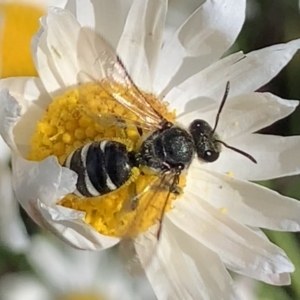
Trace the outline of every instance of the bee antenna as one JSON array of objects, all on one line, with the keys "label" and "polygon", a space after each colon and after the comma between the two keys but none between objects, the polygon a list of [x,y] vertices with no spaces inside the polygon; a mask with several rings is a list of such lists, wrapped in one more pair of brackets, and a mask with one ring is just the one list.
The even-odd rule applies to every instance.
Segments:
[{"label": "bee antenna", "polygon": [[223,108],[228,96],[230,88],[230,83],[229,80],[226,84],[225,92],[224,94],[218,110],[216,117],[215,123],[212,133],[213,135],[217,127],[219,121],[220,115],[223,109]]},{"label": "bee antenna", "polygon": [[216,142],[218,142],[225,146],[225,147],[234,151],[244,156],[250,160],[254,163],[257,164],[257,162],[254,157],[253,157],[249,154],[241,150],[234,147],[230,146],[224,142],[220,140],[216,140]]}]

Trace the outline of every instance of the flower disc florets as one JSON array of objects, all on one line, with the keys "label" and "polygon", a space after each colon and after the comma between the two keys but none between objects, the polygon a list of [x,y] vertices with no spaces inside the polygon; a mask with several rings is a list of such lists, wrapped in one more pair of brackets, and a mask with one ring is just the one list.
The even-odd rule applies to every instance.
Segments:
[{"label": "flower disc florets", "polygon": [[[133,120],[134,114],[116,102],[110,94],[109,85],[102,81],[101,86],[97,84],[89,84],[81,86],[79,90],[72,90],[57,98],[51,103],[43,117],[37,125],[31,143],[31,148],[28,158],[35,161],[39,161],[54,154],[62,166],[66,159],[74,150],[92,142],[107,139],[121,142],[126,145],[128,151],[137,150],[140,142],[140,135],[137,129],[129,126],[121,127],[111,124],[107,126],[97,123],[97,115],[102,114],[115,114]],[[86,212],[85,221],[101,233],[110,236],[117,236],[125,234],[129,230],[134,235],[149,228],[154,223],[156,219],[160,219],[167,195],[167,191],[153,192],[151,203],[143,203],[143,197],[139,201],[138,210],[127,211],[125,202],[134,196],[132,189],[127,187],[135,180],[136,184],[134,193],[139,195],[153,181],[156,175],[150,174],[140,174],[139,168],[133,168],[131,178],[120,188],[104,196],[89,198],[81,198],[72,193],[60,200],[59,205]],[[169,120],[174,120],[174,115],[165,109],[159,112]],[[143,94],[154,107],[157,100],[152,94]],[[148,218],[136,218],[137,213]],[[172,195],[169,200],[169,204],[176,197]],[[84,106],[80,100],[83,97],[86,102]],[[120,93],[124,92],[124,88],[119,86]],[[146,208],[147,212],[140,212]],[[135,218],[133,223],[132,218]]]}]

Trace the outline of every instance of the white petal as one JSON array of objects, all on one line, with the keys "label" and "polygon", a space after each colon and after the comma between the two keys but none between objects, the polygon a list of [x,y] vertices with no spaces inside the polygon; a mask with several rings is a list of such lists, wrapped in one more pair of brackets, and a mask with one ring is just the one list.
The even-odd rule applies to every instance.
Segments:
[{"label": "white petal", "polygon": [[63,295],[70,294],[75,292],[80,295],[88,292],[92,292],[104,296],[110,295],[112,299],[126,299],[130,300],[139,298],[132,298],[131,289],[129,293],[129,282],[125,276],[124,271],[115,253],[105,251],[101,252],[97,251],[84,251],[75,249],[70,247],[64,243],[60,243],[56,240],[50,240],[40,236],[35,236],[32,242],[32,246],[28,252],[27,257],[31,265],[40,278],[47,283],[47,287],[52,289],[56,294]]},{"label": "white petal", "polygon": [[38,68],[38,61],[37,54],[39,46],[41,36],[42,36],[46,33],[44,33],[47,27],[46,16],[42,16],[39,20],[39,22],[40,26],[38,30],[32,38],[31,43],[31,50],[32,58],[34,62],[36,69]]},{"label": "white petal", "polygon": [[66,168],[61,167],[58,163],[56,157],[51,156],[40,162],[28,161],[18,156],[13,156],[13,183],[17,199],[27,212],[38,224],[42,225],[42,220],[36,217],[36,209],[38,200],[47,205],[48,206],[54,205],[58,201],[65,195],[74,191],[77,178],[76,173]]},{"label": "white petal", "polygon": [[263,274],[261,275],[261,279],[258,279],[266,283],[279,286],[286,285],[290,285],[291,283],[291,277],[290,273],[282,273],[278,274]]},{"label": "white petal", "polygon": [[10,94],[17,99],[17,100],[22,106],[22,112],[28,109],[32,102],[38,106],[42,109],[46,109],[48,107],[52,100],[42,83],[40,79],[35,77],[13,77],[0,80],[0,90],[5,89],[9,90]]},{"label": "white petal", "polygon": [[88,28],[82,28],[79,33],[78,41],[78,45],[80,45],[77,50],[77,58],[80,69],[79,77],[80,83],[90,82],[95,80],[100,81],[104,78],[107,77],[113,78],[113,80],[118,81],[118,76],[121,76],[122,81],[125,74],[120,66],[119,60],[114,49],[100,36],[94,31]]},{"label": "white petal", "polygon": [[222,260],[230,270],[259,280],[265,280],[266,275],[289,273],[294,271],[294,267],[287,257],[283,250],[258,235],[248,228],[238,223],[216,209],[206,202],[202,200],[197,196],[187,191],[185,197],[174,202],[175,208],[168,213],[168,215],[172,222],[188,234],[218,254]]},{"label": "white petal", "polygon": [[48,6],[52,6],[57,7],[65,8],[70,0],[47,0],[48,4]]},{"label": "white petal", "polygon": [[15,151],[18,152],[18,150],[15,142],[14,139],[13,129],[15,125],[19,120],[21,115],[21,111],[22,107],[20,106],[15,98],[11,96],[7,90],[2,90],[0,93],[0,133],[3,139],[10,148]]},{"label": "white petal", "polygon": [[[166,224],[163,229],[159,245],[156,253],[146,271],[147,276],[155,292],[158,299],[187,300],[200,299],[238,299],[231,293],[230,280],[228,274],[217,256],[201,245],[195,249],[189,240],[185,247],[181,247],[186,241],[181,241],[174,236],[174,229]],[[194,256],[196,250],[199,258],[207,257],[207,264]],[[142,256],[144,253],[138,253]]]},{"label": "white petal", "polygon": [[[122,267],[115,254],[110,251],[86,251],[78,250],[68,246],[64,243],[62,243],[62,250],[64,255],[64,259],[68,271],[67,276],[65,279],[69,277],[76,286],[81,290],[86,290],[93,285],[97,289],[101,290],[101,287],[105,291],[106,282],[103,282],[104,276],[109,275],[108,276],[110,281],[118,282],[119,278],[122,277]],[[113,274],[117,274],[115,278],[111,278],[110,274],[108,275],[108,271],[112,271]],[[102,287],[98,286],[100,281],[102,283]],[[67,253],[67,259],[65,258]]]},{"label": "white petal", "polygon": [[[257,131],[268,126],[292,113],[298,105],[298,101],[286,100],[280,98],[269,93],[252,93],[250,94],[244,94],[228,99],[229,103],[226,103],[221,115],[219,123],[218,122],[217,132],[221,139],[221,140],[225,141],[230,138]],[[177,119],[179,122],[188,127],[191,121],[195,119],[203,119],[213,126],[215,122],[218,109],[218,105],[211,105],[211,108],[206,110],[202,109],[185,114]]]},{"label": "white petal", "polygon": [[267,83],[280,72],[283,67],[287,64],[300,47],[300,39],[284,44],[274,45],[263,49],[251,52],[245,55],[240,52],[226,57],[191,77],[168,93],[165,100],[169,102],[176,101],[176,103],[172,103],[171,108],[179,109],[179,104],[202,97],[208,97],[216,100],[221,101],[225,88],[227,82],[230,81],[230,96],[235,96],[240,94],[252,92],[256,90]]},{"label": "white petal", "polygon": [[[103,0],[98,0],[96,1],[92,1],[92,5],[94,6],[94,12],[96,12],[96,19],[95,30],[99,33],[116,49],[124,27],[127,15],[131,5],[132,0],[109,0],[111,1]],[[77,2],[82,2],[81,5],[85,5],[81,0],[77,0]],[[112,19],[113,21],[113,27],[112,24]]]},{"label": "white petal", "polygon": [[47,282],[47,286],[52,289],[54,289],[59,293],[63,294],[61,293],[65,290],[64,286],[68,285],[68,279],[71,275],[72,272],[69,268],[68,261],[69,263],[69,256],[64,253],[60,247],[59,243],[55,244],[41,235],[38,235],[33,237],[31,245],[29,250],[26,255],[29,262],[37,274],[41,277],[43,281]]},{"label": "white petal", "polygon": [[[169,84],[176,85],[186,78],[190,75],[204,68],[221,57],[226,50],[232,45],[240,31],[245,19],[245,0],[230,0],[225,2],[222,0],[207,0],[200,8],[196,10],[169,41],[168,40],[162,50],[157,73],[154,84],[154,89],[156,93],[160,95],[165,94]],[[179,70],[178,76],[175,76]]]},{"label": "white petal", "polygon": [[[108,272],[108,265],[113,263],[105,262],[109,258],[106,252],[90,251],[84,251],[75,249],[64,243],[60,243],[57,239],[53,240],[42,236],[35,236],[32,241],[30,249],[27,254],[27,257],[31,265],[38,274],[48,285],[52,289],[61,294],[68,292],[74,291],[76,286],[76,292],[85,292],[89,289],[94,288],[97,282],[97,277],[102,273]],[[103,280],[103,276],[99,280]]]},{"label": "white petal", "polygon": [[24,274],[16,273],[12,273],[12,274],[1,277],[0,284],[0,298],[6,300],[21,300],[25,299],[36,300],[49,300],[53,299],[51,294],[49,290],[41,283],[37,279],[37,278],[25,273]]},{"label": "white petal", "polygon": [[126,24],[117,48],[117,53],[119,54],[131,77],[137,86],[143,90],[148,91],[152,91],[152,83],[155,69],[161,45],[163,29],[167,8],[167,0],[144,0],[146,1],[134,0],[126,20]]},{"label": "white petal", "polygon": [[147,231],[140,234],[134,239],[121,239],[119,247],[122,261],[125,268],[127,272],[133,275],[139,274],[143,273],[143,270],[147,268],[152,258],[156,251],[158,244],[157,233],[159,228],[159,224],[156,224],[147,229]]},{"label": "white petal", "polygon": [[[281,273],[279,274],[261,274],[262,281],[267,283],[269,284],[282,286],[283,285],[290,285],[291,281],[291,278],[290,273]],[[264,239],[268,241],[268,238],[264,232],[259,228],[250,227],[252,231],[253,231]]]},{"label": "white petal", "polygon": [[175,33],[175,32],[187,19],[191,14],[203,4],[207,0],[186,0],[185,2],[178,0],[172,0],[172,1],[168,3],[168,9],[165,29],[164,30],[164,40],[171,37],[171,35]]},{"label": "white petal", "polygon": [[1,136],[0,137],[0,164],[3,165],[8,165],[8,163],[10,160],[11,155],[11,151],[7,144],[6,144]]},{"label": "white petal", "polygon": [[36,34],[33,36],[31,44],[31,50],[34,63],[37,70],[41,78],[43,75],[43,81],[47,90],[50,94],[61,89],[62,85],[63,85],[61,81],[60,76],[54,68],[52,60],[48,61],[48,57],[52,57],[47,46],[46,36],[47,26],[48,28],[47,21],[47,16],[43,16],[45,17],[40,18],[40,27]]},{"label": "white petal", "polygon": [[[227,173],[229,172],[235,177],[248,180],[267,180],[280,177],[299,174],[300,172],[300,158],[299,154],[300,144],[300,137],[296,136],[285,137],[268,135],[254,134],[237,137],[237,138],[226,141],[229,145],[245,151],[254,157],[259,163],[255,164],[243,156],[227,148],[223,147],[220,157],[216,162],[209,164],[207,163],[201,164],[201,168],[210,170],[221,173]],[[195,163],[199,164],[195,159]]]},{"label": "white petal", "polygon": [[13,151],[19,151],[23,156],[27,155],[29,142],[36,127],[36,123],[41,117],[50,101],[49,95],[46,92],[41,82],[38,78],[14,78],[4,79],[0,81],[0,88],[9,88],[9,92],[5,89],[0,91],[0,134]]},{"label": "white petal", "polygon": [[[185,111],[189,112],[200,109],[203,105],[202,102],[206,103],[208,98],[217,103],[221,101],[223,95],[224,95],[226,83],[221,86],[223,94],[216,96],[213,90],[214,85],[216,85],[219,83],[210,79],[220,72],[224,73],[233,65],[244,58],[244,54],[241,52],[237,52],[222,59],[211,65],[202,71],[191,77],[179,85],[172,88],[165,96],[164,100],[168,102],[170,110],[176,109],[176,115],[182,115]],[[202,89],[202,84],[205,84],[206,89]],[[231,96],[231,89],[230,94]],[[232,84],[231,87],[232,90]]]},{"label": "white petal", "polygon": [[[96,11],[94,6],[99,2],[103,2],[101,0],[95,1],[97,2],[91,1],[87,1],[75,0],[74,11],[74,15],[76,16],[76,20],[80,23],[81,26],[86,27],[95,28],[96,24],[96,15],[97,13],[97,18],[100,17],[98,14],[103,12],[99,9],[97,10]],[[66,9],[71,10],[69,8],[70,4]],[[72,9],[71,12],[73,13]]]},{"label": "white petal", "polygon": [[78,37],[80,26],[75,18],[66,10],[55,8],[50,8],[48,12],[47,19],[47,25],[48,25],[46,37],[47,43],[48,48],[51,54],[56,69],[61,76],[64,82],[65,86],[70,86],[77,83],[76,79],[78,67],[77,69],[76,47],[78,47]]},{"label": "white petal", "polygon": [[83,221],[84,217],[84,213],[82,212],[70,209],[56,205],[57,206],[48,207],[39,201],[37,203],[37,208],[43,219],[45,228],[50,231],[63,241],[68,244],[75,248],[85,250],[100,250],[109,248],[115,246],[119,242],[118,238],[111,237],[102,235],[99,233],[92,227]]},{"label": "white petal", "polygon": [[238,278],[235,278],[235,282],[237,287],[237,289],[242,297],[243,300],[257,300],[257,295],[260,285],[260,283],[252,279],[244,277],[245,276],[238,276]]},{"label": "white petal", "polygon": [[77,80],[78,68],[77,64],[76,49],[81,45],[78,45],[78,37],[80,25],[72,14],[66,10],[55,8],[49,8],[48,14],[44,25],[46,27],[40,30],[34,40],[33,49],[36,48],[37,69],[40,77],[48,92],[52,95],[57,95],[66,89],[76,84]]},{"label": "white petal", "polygon": [[276,192],[256,184],[230,177],[231,176],[206,171],[195,168],[189,171],[188,181],[186,190],[201,195],[203,199],[214,206],[218,209],[226,211],[226,214],[240,223],[250,226],[270,229],[280,231],[300,231],[300,202],[294,199],[283,196]]},{"label": "white petal", "polygon": [[263,238],[267,240],[269,240],[267,236],[262,229],[258,228],[259,227],[254,227],[248,226],[250,229]]},{"label": "white petal", "polygon": [[0,204],[1,208],[0,213],[0,235],[1,241],[5,246],[14,251],[18,252],[26,250],[28,247],[30,242],[24,225],[22,221],[20,216],[18,204],[15,198],[13,190],[12,183],[11,172],[8,166],[8,160],[6,166],[0,161]]},{"label": "white petal", "polygon": [[[81,26],[95,29],[99,33],[100,33],[115,49],[120,38],[126,19],[126,17],[132,1],[130,0],[112,0],[108,1],[104,0],[90,1],[74,0],[70,1],[66,0],[49,0],[50,2],[54,2],[51,6],[64,8],[71,12],[76,16],[76,18],[81,25]],[[114,20],[114,24],[115,25],[111,26],[111,20]]]},{"label": "white petal", "polygon": [[77,178],[76,173],[59,165],[55,157],[51,156],[40,162],[33,162],[25,160],[20,157],[13,157],[13,176],[15,193],[17,198],[30,217],[39,225],[49,230],[62,240],[79,249],[88,249],[93,250],[107,248],[112,246],[118,243],[119,239],[104,236],[95,231],[94,229],[83,221],[84,217],[84,213],[56,205],[59,200],[66,195],[74,191]]}]

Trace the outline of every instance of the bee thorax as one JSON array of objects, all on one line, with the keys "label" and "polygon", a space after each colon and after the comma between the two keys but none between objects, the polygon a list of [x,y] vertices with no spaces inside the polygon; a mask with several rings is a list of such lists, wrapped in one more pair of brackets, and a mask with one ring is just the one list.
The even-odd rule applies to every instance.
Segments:
[{"label": "bee thorax", "polygon": [[149,138],[145,140],[140,149],[139,154],[141,158],[141,163],[150,167],[158,171],[164,171],[170,169],[175,169],[179,166],[185,165],[183,166],[187,167],[191,163],[194,153],[194,143],[191,137],[187,131],[178,127],[173,126],[173,127],[162,130],[155,131]]}]

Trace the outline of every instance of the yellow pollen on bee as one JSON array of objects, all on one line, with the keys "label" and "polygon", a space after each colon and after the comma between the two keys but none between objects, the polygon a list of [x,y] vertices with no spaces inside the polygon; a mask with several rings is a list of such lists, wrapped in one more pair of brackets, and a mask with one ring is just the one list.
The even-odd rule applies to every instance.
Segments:
[{"label": "yellow pollen on bee", "polygon": [[[96,84],[87,84],[82,86],[77,90],[71,90],[54,99],[37,125],[31,140],[28,160],[40,161],[51,155],[56,156],[60,164],[64,163],[66,159],[74,150],[91,142],[107,139],[122,142],[129,151],[138,149],[140,135],[135,127],[102,126],[95,117],[103,113],[120,114],[125,114],[127,119],[139,121],[135,115],[112,99],[108,85],[104,90],[105,82],[100,86]],[[154,195],[154,191],[149,191],[138,200],[138,205],[136,209],[126,209],[126,200],[131,198],[135,195],[143,192],[149,184],[158,179],[157,175],[148,172],[142,174],[138,168],[133,168],[131,177],[122,187],[108,194],[99,197],[87,198],[81,198],[73,194],[67,195],[56,204],[85,212],[85,222],[89,224],[102,234],[112,236],[122,236],[128,233],[135,235],[146,230],[160,218],[164,208],[167,195],[167,188]],[[157,100],[153,95],[144,93],[144,97],[169,121],[174,121],[174,113],[168,112],[166,106],[157,104]],[[170,210],[172,201],[176,198],[175,194],[170,194],[166,210]],[[185,184],[185,177],[181,176],[179,185],[182,189]],[[120,93],[126,93],[124,87],[119,86]],[[79,100],[83,97],[87,99],[85,105]],[[135,191],[131,191],[132,182],[135,182]],[[134,101],[128,97],[128,101]]]}]

